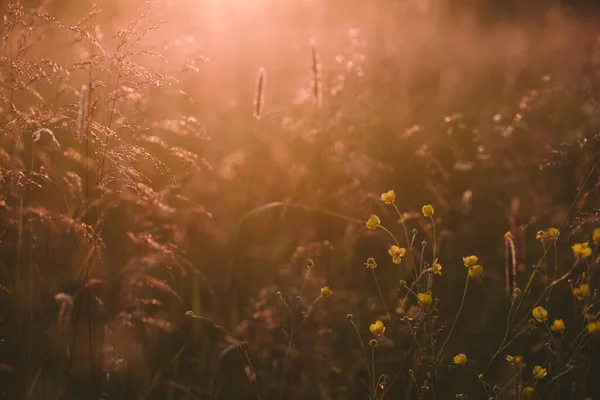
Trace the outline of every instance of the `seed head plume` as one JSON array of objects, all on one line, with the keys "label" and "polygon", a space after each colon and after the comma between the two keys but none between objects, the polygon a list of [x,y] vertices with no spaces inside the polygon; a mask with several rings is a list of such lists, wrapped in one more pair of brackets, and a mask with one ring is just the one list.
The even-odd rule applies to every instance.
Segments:
[{"label": "seed head plume", "polygon": [[512,235],[509,231],[505,236],[505,278],[506,292],[509,297],[513,294],[514,290],[516,287],[516,282],[517,264],[515,246]]},{"label": "seed head plume", "polygon": [[312,76],[311,85],[313,98],[313,102],[319,109],[322,105],[323,99],[323,89],[321,72],[322,66],[320,62],[320,58],[316,47],[315,40],[311,39],[312,70]]},{"label": "seed head plume", "polygon": [[82,141],[86,133],[86,129],[88,116],[89,94],[89,90],[87,86],[83,85],[80,92],[79,112],[78,119],[78,123],[77,140]]},{"label": "seed head plume", "polygon": [[256,83],[253,105],[253,114],[256,119],[260,119],[262,117],[264,108],[264,99],[266,83],[266,71],[262,66],[259,70]]}]

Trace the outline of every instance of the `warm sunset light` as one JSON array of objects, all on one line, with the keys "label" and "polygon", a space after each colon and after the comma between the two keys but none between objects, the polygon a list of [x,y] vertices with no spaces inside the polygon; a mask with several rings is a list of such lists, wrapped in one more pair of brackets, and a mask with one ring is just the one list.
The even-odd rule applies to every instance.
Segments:
[{"label": "warm sunset light", "polygon": [[600,6],[591,0],[508,1],[504,0],[4,0],[0,6],[0,400],[293,400],[600,399],[600,111]]}]

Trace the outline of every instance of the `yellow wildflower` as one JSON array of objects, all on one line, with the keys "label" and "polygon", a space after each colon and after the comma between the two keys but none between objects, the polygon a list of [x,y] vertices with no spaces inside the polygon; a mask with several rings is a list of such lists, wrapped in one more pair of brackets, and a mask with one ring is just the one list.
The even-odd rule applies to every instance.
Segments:
[{"label": "yellow wildflower", "polygon": [[536,235],[536,239],[537,239],[544,242],[545,241],[556,241],[558,238],[560,234],[559,230],[556,228],[551,228],[546,231],[542,230],[537,231]]},{"label": "yellow wildflower", "polygon": [[547,372],[547,369],[544,368],[538,365],[534,367],[533,370],[534,379],[540,379],[546,376]]},{"label": "yellow wildflower", "polygon": [[418,293],[417,296],[418,303],[423,307],[428,309],[431,305],[433,301],[432,295],[429,293]]},{"label": "yellow wildflower", "polygon": [[392,245],[388,251],[388,253],[392,258],[393,263],[398,264],[400,264],[402,258],[406,253],[407,250],[405,248],[401,248],[395,245]]},{"label": "yellow wildflower", "polygon": [[588,322],[587,329],[588,333],[592,335],[600,335],[600,322],[590,322],[589,324]]},{"label": "yellow wildflower", "polygon": [[385,202],[387,204],[392,204],[395,200],[395,194],[394,190],[390,190],[386,192],[381,194],[381,200]]},{"label": "yellow wildflower", "polygon": [[548,313],[546,309],[541,306],[537,306],[532,310],[532,314],[535,319],[539,322],[542,322],[547,320]]},{"label": "yellow wildflower", "polygon": [[475,265],[471,267],[470,266],[468,273],[469,277],[470,277],[474,279],[482,279],[484,274],[484,270],[482,266],[480,265]]},{"label": "yellow wildflower", "polygon": [[600,243],[600,228],[595,228],[593,232],[592,237],[594,244],[596,244]]},{"label": "yellow wildflower", "polygon": [[386,328],[385,327],[382,321],[378,320],[376,322],[370,325],[369,329],[373,335],[378,336],[382,336],[384,333]]},{"label": "yellow wildflower", "polygon": [[332,290],[328,287],[330,286],[325,286],[321,288],[320,292],[322,297],[328,298],[329,297],[333,294]]},{"label": "yellow wildflower", "polygon": [[438,275],[442,275],[442,270],[443,268],[440,263],[439,265],[438,259],[435,259],[435,260],[432,265],[432,273]]},{"label": "yellow wildflower", "polygon": [[563,320],[561,319],[557,319],[555,320],[554,320],[550,328],[553,332],[563,333],[565,329],[565,325]]},{"label": "yellow wildflower", "polygon": [[522,362],[523,360],[521,356],[517,356],[507,355],[506,358],[506,360],[510,362],[513,366],[519,366]]},{"label": "yellow wildflower", "polygon": [[575,257],[579,260],[583,260],[591,256],[592,252],[592,250],[589,246],[589,242],[583,242],[581,243],[577,243],[571,246],[573,252]]},{"label": "yellow wildflower", "polygon": [[596,318],[595,314],[589,313],[586,312],[584,315],[585,320],[588,322],[593,322]]},{"label": "yellow wildflower", "polygon": [[454,356],[453,359],[455,365],[466,365],[467,361],[467,357],[465,354],[461,353]]},{"label": "yellow wildflower", "polygon": [[429,205],[424,205],[422,208],[422,212],[425,217],[432,217],[434,213],[434,209],[433,206],[428,204]]},{"label": "yellow wildflower", "polygon": [[554,241],[557,240],[560,234],[559,230],[556,228],[549,228],[547,232],[547,236],[549,239]]},{"label": "yellow wildflower", "polygon": [[539,241],[544,241],[546,238],[548,234],[546,231],[542,230],[538,230],[536,233],[536,239],[541,240]]},{"label": "yellow wildflower", "polygon": [[533,394],[534,390],[534,388],[530,386],[526,386],[522,389],[522,393],[523,397],[528,398]]},{"label": "yellow wildflower", "polygon": [[376,215],[371,215],[366,223],[367,228],[370,229],[374,229],[381,224],[381,222],[380,218]]},{"label": "yellow wildflower", "polygon": [[479,262],[478,257],[474,255],[469,255],[471,256],[463,257],[463,262],[466,267],[470,267],[474,266]]},{"label": "yellow wildflower", "polygon": [[574,288],[573,290],[573,294],[577,299],[582,301],[590,298],[590,289],[588,284],[580,284],[579,287]]}]

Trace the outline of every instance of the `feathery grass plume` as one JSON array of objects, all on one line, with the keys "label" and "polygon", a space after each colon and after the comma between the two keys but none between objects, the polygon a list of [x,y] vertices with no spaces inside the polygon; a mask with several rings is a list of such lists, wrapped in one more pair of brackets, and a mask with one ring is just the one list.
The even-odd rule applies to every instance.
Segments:
[{"label": "feathery grass plume", "polygon": [[512,297],[513,292],[516,287],[516,280],[517,264],[515,247],[512,234],[509,230],[504,236],[505,242],[505,272],[506,292],[510,299],[511,295]]},{"label": "feathery grass plume", "polygon": [[322,106],[323,100],[323,95],[322,72],[321,74],[322,67],[314,38],[310,42],[311,47],[312,63],[312,76],[311,85],[313,100],[314,105],[319,108]]},{"label": "feathery grass plume", "polygon": [[261,67],[258,72],[254,96],[253,105],[253,116],[257,119],[261,119],[264,109],[265,94],[266,80],[266,72],[264,68],[265,67]]},{"label": "feathery grass plume", "polygon": [[78,117],[78,121],[77,140],[79,141],[83,140],[84,136],[86,133],[86,128],[88,116],[89,94],[89,90],[87,85],[83,85],[80,91],[79,112]]},{"label": "feathery grass plume", "polygon": [[54,134],[50,129],[45,128],[41,128],[37,130],[32,134],[33,140],[34,142],[38,142],[41,138],[41,134],[43,133],[47,133],[50,137],[52,141],[56,146],[60,148],[61,147]]},{"label": "feathery grass plume", "polygon": [[65,293],[58,293],[53,297],[60,305],[59,311],[58,315],[57,326],[60,332],[67,332],[70,322],[71,312],[72,311],[74,302],[72,296]]}]

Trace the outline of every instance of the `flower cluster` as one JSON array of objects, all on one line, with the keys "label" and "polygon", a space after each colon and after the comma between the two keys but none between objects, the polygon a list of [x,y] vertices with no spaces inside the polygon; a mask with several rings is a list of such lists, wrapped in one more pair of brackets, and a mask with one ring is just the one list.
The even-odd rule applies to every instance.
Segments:
[{"label": "flower cluster", "polygon": [[543,242],[549,242],[558,240],[560,233],[558,229],[556,228],[550,228],[546,231],[542,230],[537,231],[536,235],[536,239],[537,239]]},{"label": "flower cluster", "polygon": [[484,271],[483,267],[479,264],[479,260],[477,256],[473,255],[469,255],[471,256],[463,257],[463,262],[465,266],[469,269],[468,273],[470,278],[477,279],[482,279],[484,275]]},{"label": "flower cluster", "polygon": [[591,256],[592,254],[592,250],[589,246],[589,242],[584,242],[580,243],[577,243],[571,246],[573,252],[576,259],[580,260],[584,260]]},{"label": "flower cluster", "polygon": [[[484,269],[477,255],[469,255],[462,257],[463,264],[468,270],[462,302],[445,340],[436,350],[437,339],[436,335],[437,303],[439,299],[434,296],[433,286],[435,282],[433,275],[442,275],[443,268],[436,257],[439,247],[436,243],[435,209],[431,204],[422,205],[421,212],[424,217],[428,218],[433,235],[433,249],[430,254],[426,241],[421,242],[420,258],[415,255],[413,247],[418,234],[416,229],[412,229],[413,239],[409,237],[406,221],[396,205],[396,195],[392,189],[381,194],[380,198],[385,204],[392,205],[400,218],[409,248],[400,247],[400,243],[391,230],[381,225],[381,219],[377,216],[372,214],[366,223],[367,228],[372,229],[380,228],[392,237],[395,244],[387,248],[393,264],[401,264],[407,254],[412,255],[411,260],[415,279],[409,288],[404,279],[400,279],[399,288],[407,290],[406,295],[417,299],[418,308],[412,305],[413,314],[410,318],[407,314],[401,318],[401,322],[407,322],[410,333],[415,334],[420,330],[426,330],[423,351],[434,353],[435,363],[441,362],[448,339],[452,334],[464,304],[470,280],[483,280]],[[526,312],[523,304],[529,304],[530,297],[537,288],[533,285],[535,277],[540,274],[548,274],[547,270],[541,271],[540,267],[548,261],[543,258],[533,268],[527,286],[523,291],[515,287],[509,288],[513,303],[511,306],[505,340],[509,340],[506,335],[512,331],[516,331],[517,326],[509,326],[516,320],[510,313],[530,314],[534,318],[521,320],[519,329],[526,328],[525,321],[529,324],[532,334],[540,334],[551,339],[546,343],[551,351],[558,350],[571,335],[566,335],[565,319],[557,318],[549,319],[549,312],[543,306],[538,305]],[[583,303],[577,304],[586,321],[584,332],[592,336],[600,336],[600,322],[595,309],[597,304],[594,300],[595,294],[591,291],[589,272],[571,280],[580,267],[578,262],[589,259],[600,244],[600,228],[595,228],[589,242],[574,243],[571,247],[576,260],[571,270],[560,278],[556,271],[549,286],[546,278],[546,305],[550,294],[548,289],[560,283],[569,283],[574,298]],[[528,399],[538,393],[538,388],[557,379],[554,375],[544,383],[547,373],[556,374],[555,367],[550,368],[556,360],[551,358],[530,369],[521,355],[505,355],[506,359],[512,366],[516,375],[525,377],[530,370],[529,378],[516,384],[519,399]],[[544,249],[544,258],[550,245],[557,253],[561,236],[559,228],[552,227],[546,230],[537,231],[536,238],[542,242]],[[452,361],[455,367],[478,366],[476,361],[470,361],[465,353],[460,353],[453,356]],[[486,371],[477,375],[479,380],[490,394],[499,393],[504,389],[500,386],[490,385],[487,381]],[[387,330],[382,320],[377,320],[369,326],[370,332],[377,337],[383,336]],[[516,245],[512,232],[505,233],[504,239],[514,254]],[[420,388],[423,393],[430,389],[429,382],[432,372],[428,372]],[[393,320],[385,305],[386,301],[376,280],[380,296],[390,324]],[[364,264],[370,269],[375,269],[377,265],[372,257]],[[490,362],[489,367],[505,347],[507,342],[498,349]],[[368,342],[375,347],[379,347],[380,339],[376,338]],[[400,313],[407,313],[401,306],[396,309]],[[534,333],[539,323],[544,329]],[[466,398],[466,394],[457,394],[455,398]],[[415,371],[409,369],[409,374],[415,379]],[[516,261],[508,255],[508,263]],[[431,259],[426,258],[432,253]]]}]

